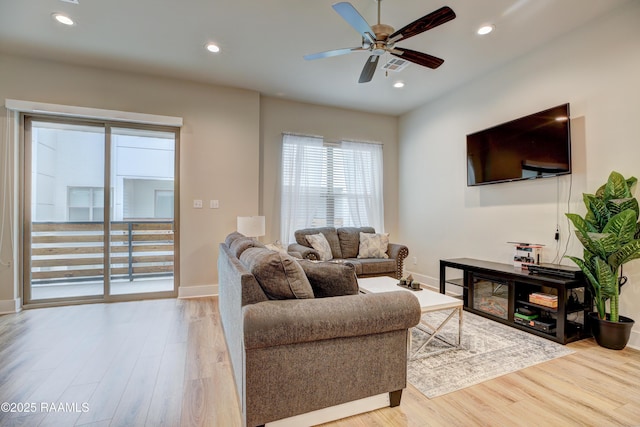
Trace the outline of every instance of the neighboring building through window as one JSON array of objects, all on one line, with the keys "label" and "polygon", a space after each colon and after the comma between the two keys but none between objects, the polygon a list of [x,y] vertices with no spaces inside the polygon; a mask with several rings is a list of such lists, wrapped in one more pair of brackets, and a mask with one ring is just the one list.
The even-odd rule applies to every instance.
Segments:
[{"label": "neighboring building through window", "polygon": [[282,159],[281,238],[283,242],[292,242],[294,231],[302,228],[328,226],[338,227],[349,226],[373,226],[378,233],[384,231],[383,180],[382,145],[377,143],[355,142],[349,141],[329,142],[320,137],[285,134],[283,138]]},{"label": "neighboring building through window", "polygon": [[104,189],[100,187],[68,187],[68,221],[104,221]]}]

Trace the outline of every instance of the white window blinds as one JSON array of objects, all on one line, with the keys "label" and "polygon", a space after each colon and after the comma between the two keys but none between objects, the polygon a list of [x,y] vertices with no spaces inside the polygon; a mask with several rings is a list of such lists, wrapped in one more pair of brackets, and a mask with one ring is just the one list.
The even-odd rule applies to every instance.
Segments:
[{"label": "white window blinds", "polygon": [[384,231],[382,144],[346,141],[335,143],[325,141],[320,137],[283,134],[282,161],[281,240],[286,244],[294,241],[294,231],[300,228],[330,226],[336,227],[351,226],[373,226],[378,233]]}]

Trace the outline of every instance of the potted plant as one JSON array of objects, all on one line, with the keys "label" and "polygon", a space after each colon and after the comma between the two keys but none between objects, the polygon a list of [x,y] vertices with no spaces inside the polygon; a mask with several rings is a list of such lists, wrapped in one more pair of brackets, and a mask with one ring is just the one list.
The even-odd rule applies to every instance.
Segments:
[{"label": "potted plant", "polygon": [[[606,348],[621,349],[627,345],[634,322],[632,319],[619,315],[619,303],[620,287],[628,280],[622,273],[623,264],[640,257],[640,225],[639,221],[640,209],[637,199],[632,195],[637,179],[633,177],[626,179],[619,173],[614,171],[610,175],[607,182],[597,190],[596,194],[584,194],[583,199],[588,211],[584,217],[576,214],[566,213],[575,228],[575,233],[584,247],[583,259],[572,256],[568,257],[580,267],[590,285],[595,306],[596,312],[590,314],[592,332],[598,344]],[[607,313],[607,300],[609,304],[609,313]]]}]

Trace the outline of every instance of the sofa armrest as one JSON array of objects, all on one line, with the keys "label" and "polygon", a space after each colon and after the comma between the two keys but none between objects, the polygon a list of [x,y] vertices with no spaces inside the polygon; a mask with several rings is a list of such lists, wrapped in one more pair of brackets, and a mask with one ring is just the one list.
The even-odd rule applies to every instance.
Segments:
[{"label": "sofa armrest", "polygon": [[243,307],[243,320],[245,349],[256,349],[298,343],[375,334],[410,328],[418,324],[421,314],[419,302],[415,296],[405,290],[391,292],[364,294],[315,299],[266,301]]},{"label": "sofa armrest", "polygon": [[[320,260],[320,255],[315,249],[301,245],[297,243],[294,243],[289,245],[287,250],[292,256],[296,257],[301,256],[302,259],[315,260]],[[296,254],[294,255],[292,253]]]},{"label": "sofa armrest", "polygon": [[390,256],[388,257],[394,259],[398,259],[400,258],[405,259],[408,255],[409,251],[407,246],[399,244],[393,243],[389,243],[387,253]]},{"label": "sofa armrest", "polygon": [[409,252],[408,247],[400,244],[390,243],[388,246],[388,252],[389,257],[396,260],[396,278],[399,279],[403,277],[404,263],[404,259],[408,257]]}]

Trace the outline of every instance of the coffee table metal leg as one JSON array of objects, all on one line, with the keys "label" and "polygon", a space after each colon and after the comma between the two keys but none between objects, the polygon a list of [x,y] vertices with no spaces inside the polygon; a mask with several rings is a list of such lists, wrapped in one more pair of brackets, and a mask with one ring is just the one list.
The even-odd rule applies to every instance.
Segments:
[{"label": "coffee table metal leg", "polygon": [[459,322],[458,339],[458,347],[462,347],[461,338],[463,323],[463,308],[459,306],[458,311]]},{"label": "coffee table metal leg", "polygon": [[[414,352],[414,355],[421,351],[431,340],[435,338],[439,332],[458,311],[461,320],[460,309],[454,309],[448,316],[438,327],[434,327],[426,322],[420,322],[433,330],[430,337]],[[461,336],[459,329],[458,343],[459,347],[461,342],[460,340]],[[438,338],[446,342],[445,340],[438,336]],[[459,328],[461,325],[459,323]]]}]

